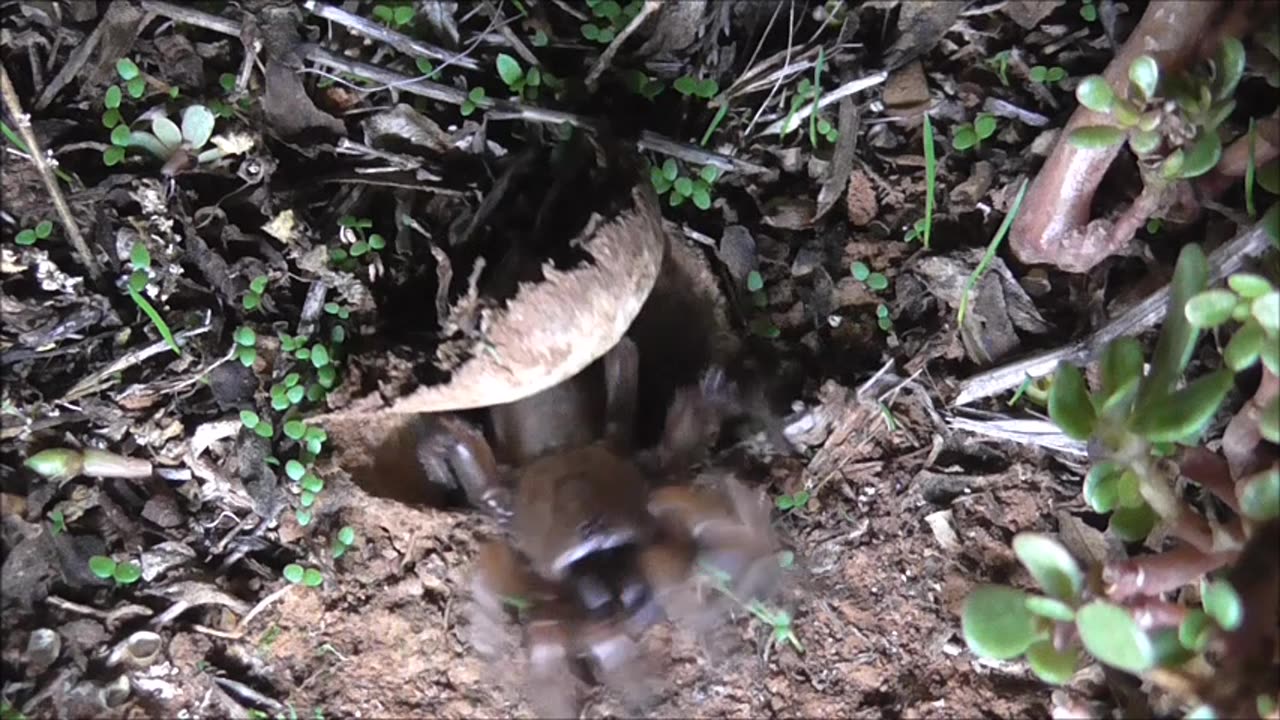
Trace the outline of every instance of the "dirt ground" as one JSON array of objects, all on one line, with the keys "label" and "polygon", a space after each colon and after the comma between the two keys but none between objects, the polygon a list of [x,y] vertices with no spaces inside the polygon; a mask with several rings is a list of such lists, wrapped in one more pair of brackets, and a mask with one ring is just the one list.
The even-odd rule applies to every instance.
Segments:
[{"label": "dirt ground", "polygon": [[[801,648],[777,642],[775,629],[743,609],[707,636],[663,624],[644,638],[656,669],[653,701],[638,708],[599,688],[586,691],[584,717],[1048,717],[1066,696],[1101,712],[1123,704],[1126,685],[1089,662],[1061,689],[1039,682],[1023,662],[980,661],[961,637],[961,604],[976,583],[1032,584],[1009,545],[1019,531],[1049,531],[1089,557],[1128,557],[1082,498],[1083,444],[1049,431],[1020,443],[962,430],[989,420],[1045,421],[1044,402],[1011,385],[952,406],[974,375],[1087,336],[1168,280],[1177,246],[1230,240],[1244,200],[1235,185],[1195,218],[1153,217],[1087,268],[1021,261],[999,238],[1074,112],[1081,79],[1106,69],[1148,2],[701,2],[291,2],[21,1],[2,5],[5,136],[0,237],[0,539],[3,561],[0,717],[455,718],[529,716],[521,654],[486,661],[473,647],[469,581],[477,546],[500,531],[482,512],[435,502],[411,447],[377,423],[321,426],[361,407],[383,420],[482,365],[473,392],[564,370],[584,346],[597,358],[627,333],[663,339],[658,353],[641,352],[641,425],[656,438],[672,392],[714,363],[756,379],[795,453],[768,452],[760,429],[726,433],[697,472],[733,475],[773,503],[772,526],[793,557],[777,599]],[[1239,137],[1257,121],[1264,142],[1276,116],[1253,65],[1221,126]],[[1101,219],[1144,191],[1137,165],[1124,154],[1093,202]]]}]

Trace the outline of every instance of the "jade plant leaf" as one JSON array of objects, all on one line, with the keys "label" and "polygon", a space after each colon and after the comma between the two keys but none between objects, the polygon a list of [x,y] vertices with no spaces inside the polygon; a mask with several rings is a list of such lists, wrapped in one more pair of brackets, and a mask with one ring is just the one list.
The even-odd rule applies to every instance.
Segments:
[{"label": "jade plant leaf", "polygon": [[1013,588],[995,585],[979,585],[966,599],[962,613],[962,629],[966,642],[972,651],[981,657],[1002,660],[1010,659],[1021,656],[1036,638],[1035,620],[1025,604],[1026,593]]},{"label": "jade plant leaf", "polygon": [[1206,173],[1214,167],[1220,159],[1222,154],[1222,140],[1216,131],[1205,130],[1202,136],[1197,139],[1187,151],[1179,176],[1184,179],[1188,179],[1198,177]]},{"label": "jade plant leaf", "polygon": [[1116,537],[1126,542],[1137,542],[1146,538],[1155,526],[1156,516],[1153,510],[1147,504],[1136,507],[1119,507],[1110,516],[1108,530]]},{"label": "jade plant leaf", "polygon": [[1130,82],[1141,91],[1143,100],[1147,100],[1155,96],[1156,91],[1159,80],[1159,67],[1155,59],[1149,55],[1141,55],[1131,63],[1128,74]]},{"label": "jade plant leaf", "polygon": [[1118,465],[1105,461],[1094,464],[1090,469],[1084,481],[1083,494],[1086,501],[1095,512],[1102,513],[1111,512],[1118,504],[1118,481],[1121,474],[1121,469]]},{"label": "jade plant leaf", "polygon": [[1042,589],[1052,597],[1061,600],[1070,600],[1078,597],[1083,586],[1084,575],[1078,564],[1067,549],[1050,536],[1038,533],[1023,532],[1013,538],[1012,548],[1019,560],[1028,570]]},{"label": "jade plant leaf", "polygon": [[1056,599],[1040,596],[1029,595],[1026,599],[1026,606],[1029,611],[1038,616],[1061,622],[1072,622],[1075,617],[1075,609],[1068,604]]},{"label": "jade plant leaf", "polygon": [[1226,37],[1220,46],[1215,58],[1215,75],[1213,85],[1213,96],[1215,100],[1223,100],[1233,95],[1245,69],[1246,55],[1243,45],[1239,39],[1232,37]]},{"label": "jade plant leaf", "polygon": [[[1280,515],[1280,468],[1271,467],[1246,478],[1239,485],[1238,494],[1242,514],[1256,522],[1264,522]],[[1280,410],[1280,403],[1273,402],[1271,408],[1275,411]]]},{"label": "jade plant leaf", "polygon": [[1217,411],[1234,383],[1234,373],[1228,368],[1221,368],[1214,372],[1196,379],[1181,389],[1163,398],[1154,399],[1136,411],[1130,422],[1130,429],[1153,442],[1177,442],[1199,433]]},{"label": "jade plant leaf", "polygon": [[1031,645],[1026,652],[1027,661],[1033,671],[1041,680],[1053,684],[1063,684],[1069,681],[1075,672],[1079,657],[1079,651],[1074,648],[1068,648],[1063,651],[1059,651],[1050,640],[1041,640]]},{"label": "jade plant leaf", "polygon": [[1196,652],[1204,649],[1208,642],[1213,626],[1207,613],[1197,609],[1191,609],[1178,627],[1178,638],[1183,647]]},{"label": "jade plant leaf", "polygon": [[1280,291],[1273,291],[1256,298],[1252,301],[1250,310],[1252,315],[1266,332],[1272,336],[1280,334]]},{"label": "jade plant leaf", "polygon": [[1077,627],[1086,650],[1103,664],[1138,675],[1154,666],[1156,658],[1155,648],[1149,637],[1140,629],[1127,609],[1098,599],[1080,608],[1077,614]]},{"label": "jade plant leaf", "polygon": [[1076,96],[1081,105],[1095,112],[1106,113],[1110,111],[1115,99],[1114,93],[1110,86],[1101,75],[1092,75],[1083,79],[1076,89]]},{"label": "jade plant leaf", "polygon": [[1198,328],[1205,329],[1213,328],[1226,322],[1232,317],[1232,313],[1237,303],[1237,297],[1235,293],[1226,289],[1215,288],[1199,293],[1190,299],[1185,306],[1184,312],[1188,321]]},{"label": "jade plant leaf", "polygon": [[1274,289],[1268,278],[1258,274],[1241,272],[1231,275],[1227,280],[1228,286],[1238,295],[1242,298],[1251,300],[1266,294]]},{"label": "jade plant leaf", "polygon": [[1100,370],[1102,389],[1101,400],[1105,403],[1121,389],[1127,386],[1133,381],[1141,378],[1144,360],[1141,345],[1137,339],[1132,337],[1124,337],[1112,342],[1105,348],[1100,363]]},{"label": "jade plant leaf", "polygon": [[171,152],[181,145],[182,141],[182,133],[178,126],[166,117],[162,116],[156,116],[151,122],[152,134]]},{"label": "jade plant leaf", "polygon": [[1202,582],[1201,593],[1204,610],[1219,626],[1228,631],[1233,631],[1239,628],[1243,621],[1244,615],[1244,607],[1243,602],[1235,588],[1225,580],[1220,579],[1208,582]]},{"label": "jade plant leaf", "polygon": [[1237,373],[1241,372],[1251,366],[1257,361],[1266,338],[1261,326],[1254,320],[1250,319],[1234,334],[1223,350],[1223,359],[1227,366]]},{"label": "jade plant leaf", "polygon": [[1061,363],[1051,385],[1048,401],[1048,408],[1051,419],[1070,437],[1077,440],[1086,440],[1091,434],[1096,417],[1096,413],[1089,395],[1083,375],[1078,368],[1067,363]]},{"label": "jade plant leaf", "polygon": [[1083,149],[1098,150],[1109,148],[1121,144],[1125,140],[1127,133],[1125,129],[1112,126],[1086,126],[1077,128],[1070,133],[1069,140],[1075,146]]}]

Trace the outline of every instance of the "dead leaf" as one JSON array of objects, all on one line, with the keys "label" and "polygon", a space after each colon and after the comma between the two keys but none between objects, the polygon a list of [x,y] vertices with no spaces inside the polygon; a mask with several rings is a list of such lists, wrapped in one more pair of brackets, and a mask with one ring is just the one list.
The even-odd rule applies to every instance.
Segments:
[{"label": "dead leaf", "polygon": [[856,227],[864,227],[870,224],[878,215],[878,203],[874,187],[870,179],[862,170],[858,169],[850,173],[846,197],[846,208],[849,221]]}]

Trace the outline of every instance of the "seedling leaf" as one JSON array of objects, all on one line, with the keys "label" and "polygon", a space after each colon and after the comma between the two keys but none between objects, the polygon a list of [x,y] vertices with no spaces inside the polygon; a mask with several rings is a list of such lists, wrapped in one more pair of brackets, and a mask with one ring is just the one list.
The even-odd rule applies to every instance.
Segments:
[{"label": "seedling leaf", "polygon": [[1071,438],[1084,441],[1090,437],[1096,419],[1096,412],[1090,399],[1083,375],[1078,368],[1067,363],[1061,363],[1052,383],[1048,400],[1048,407],[1051,419]]},{"label": "seedling leaf", "polygon": [[1159,79],[1159,68],[1154,58],[1149,55],[1141,55],[1132,62],[1129,69],[1128,76],[1132,84],[1142,92],[1142,101],[1152,98],[1155,94]]},{"label": "seedling leaf", "polygon": [[[1273,467],[1261,471],[1243,480],[1239,491],[1239,499],[1242,513],[1251,520],[1261,523],[1280,515],[1280,469]],[[1280,402],[1273,401],[1269,409],[1274,418],[1280,411]],[[1277,442],[1274,438],[1270,442]]]},{"label": "seedling leaf", "polygon": [[301,583],[304,575],[304,570],[300,565],[292,563],[285,566],[283,570],[283,575],[286,580],[293,584]]},{"label": "seedling leaf", "polygon": [[1112,667],[1135,674],[1143,673],[1154,665],[1156,657],[1155,649],[1149,637],[1140,629],[1127,609],[1098,599],[1080,608],[1077,614],[1077,627],[1086,650],[1098,660]]},{"label": "seedling leaf", "polygon": [[1243,601],[1232,585],[1225,580],[1221,579],[1202,584],[1202,600],[1205,612],[1222,628],[1230,632],[1238,629],[1243,621],[1244,613]]},{"label": "seedling leaf", "polygon": [[1246,56],[1244,48],[1240,40],[1234,37],[1226,36],[1219,47],[1215,60],[1214,99],[1220,101],[1233,95],[1245,69]]},{"label": "seedling leaf", "polygon": [[123,585],[132,584],[141,578],[141,568],[136,564],[132,562],[126,562],[116,565],[113,575],[116,582]]},{"label": "seedling leaf", "polygon": [[309,568],[304,571],[302,582],[306,587],[317,587],[323,583],[323,575],[317,570],[313,568]]},{"label": "seedling leaf", "polygon": [[1145,539],[1154,527],[1156,519],[1154,512],[1148,505],[1144,504],[1138,507],[1122,507],[1117,509],[1111,514],[1108,528],[1110,532],[1118,538],[1126,542],[1136,542]]},{"label": "seedling leaf", "polygon": [[112,558],[106,556],[96,555],[89,558],[89,567],[92,573],[97,577],[103,579],[108,579],[113,577],[117,564]]},{"label": "seedling leaf", "polygon": [[1026,594],[1013,588],[995,585],[980,585],[966,598],[962,613],[962,629],[967,645],[977,656],[1005,661],[1022,655],[1036,638],[1033,617],[1025,604]]},{"label": "seedling leaf", "polygon": [[183,110],[181,135],[193,149],[199,150],[208,142],[212,134],[215,122],[215,117],[209,109],[202,105],[192,105]]},{"label": "seedling leaf", "polygon": [[1130,423],[1130,428],[1153,442],[1177,442],[1199,432],[1218,410],[1220,404],[1233,385],[1234,373],[1228,368],[1222,368],[1214,372],[1196,379],[1171,395],[1151,400],[1136,411]]},{"label": "seedling leaf", "polygon": [[1186,153],[1179,176],[1184,179],[1189,179],[1205,174],[1217,164],[1222,154],[1222,143],[1217,131],[1206,129]]},{"label": "seedling leaf", "polygon": [[1192,609],[1187,614],[1178,627],[1178,636],[1180,644],[1186,649],[1198,652],[1204,649],[1207,645],[1212,627],[1208,614],[1199,609]]},{"label": "seedling leaf", "polygon": [[1075,617],[1075,610],[1069,605],[1059,600],[1041,596],[1029,595],[1026,599],[1026,607],[1034,614],[1060,622],[1072,622]]},{"label": "seedling leaf", "polygon": [[1028,663],[1033,671],[1041,680],[1053,684],[1063,684],[1070,680],[1075,671],[1079,655],[1078,650],[1070,647],[1060,652],[1054,646],[1051,640],[1041,640],[1031,645],[1028,649],[1026,655]]},{"label": "seedling leaf", "polygon": [[513,86],[525,76],[518,61],[511,56],[505,53],[499,53],[496,60],[496,64],[499,75],[503,82],[510,87]]},{"label": "seedling leaf", "polygon": [[157,116],[151,122],[152,133],[159,142],[166,147],[170,154],[180,146],[182,142],[182,132],[179,127],[166,117],[162,116]]},{"label": "seedling leaf", "polygon": [[1237,303],[1237,296],[1230,290],[1215,288],[1197,294],[1188,301],[1184,310],[1187,320],[1194,326],[1201,329],[1208,329],[1216,327],[1229,320]]},{"label": "seedling leaf", "polygon": [[1081,105],[1095,112],[1102,113],[1108,113],[1115,101],[1114,93],[1110,86],[1101,75],[1092,75],[1083,79],[1076,90],[1076,96]]},{"label": "seedling leaf", "polygon": [[1127,135],[1124,129],[1112,126],[1085,126],[1074,129],[1069,136],[1070,142],[1076,147],[1089,150],[1099,150],[1109,148],[1118,145],[1124,141]]},{"label": "seedling leaf", "polygon": [[1122,470],[1116,465],[1105,460],[1094,464],[1086,476],[1083,489],[1083,494],[1086,501],[1095,512],[1102,513],[1111,512],[1116,506],[1118,502],[1118,482]]},{"label": "seedling leaf", "polygon": [[1067,549],[1054,539],[1044,534],[1024,532],[1017,535],[1013,541],[1013,549],[1018,558],[1038,583],[1051,597],[1061,600],[1067,600],[1077,598],[1083,585],[1084,576],[1078,564]]}]

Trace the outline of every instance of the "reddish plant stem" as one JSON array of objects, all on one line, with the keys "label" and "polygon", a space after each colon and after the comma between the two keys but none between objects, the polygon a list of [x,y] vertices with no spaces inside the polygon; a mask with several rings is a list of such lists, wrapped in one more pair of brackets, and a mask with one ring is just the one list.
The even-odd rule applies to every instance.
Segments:
[{"label": "reddish plant stem", "polygon": [[1142,629],[1147,630],[1176,627],[1180,624],[1189,612],[1187,607],[1179,604],[1148,597],[1143,597],[1130,604],[1134,619]]},{"label": "reddish plant stem", "polygon": [[[1026,264],[1049,263],[1069,272],[1085,272],[1127,244],[1129,237],[1111,231],[1111,222],[1091,219],[1091,205],[1098,185],[1123,146],[1100,150],[1079,149],[1067,139],[1078,126],[1111,125],[1109,118],[1080,106],[1072,115],[1050,155],[1029,188],[1021,211],[1010,229],[1010,244],[1016,256]],[[1219,2],[1156,0],[1149,4],[1142,18],[1103,75],[1118,95],[1124,95],[1129,65],[1142,53],[1153,55],[1165,73],[1179,69],[1195,56],[1201,37],[1213,27],[1213,20],[1223,7]],[[1133,225],[1131,217],[1123,224]]]},{"label": "reddish plant stem", "polygon": [[1147,555],[1109,564],[1104,567],[1102,575],[1106,588],[1106,596],[1117,601],[1138,596],[1154,596],[1174,590],[1194,581],[1204,574],[1230,563],[1240,554],[1234,551],[1226,552],[1206,553],[1194,547],[1184,545],[1158,554]]},{"label": "reddish plant stem", "polygon": [[1181,473],[1206,489],[1230,507],[1234,512],[1239,513],[1239,504],[1236,495],[1236,487],[1226,460],[1221,456],[1202,447],[1192,447],[1183,451],[1179,464]]},{"label": "reddish plant stem", "polygon": [[1263,411],[1280,392],[1280,380],[1264,366],[1260,383],[1254,395],[1232,418],[1224,432],[1222,444],[1222,451],[1230,470],[1231,477],[1238,481],[1264,468],[1277,459],[1275,450],[1264,441],[1259,430],[1259,423]]}]

